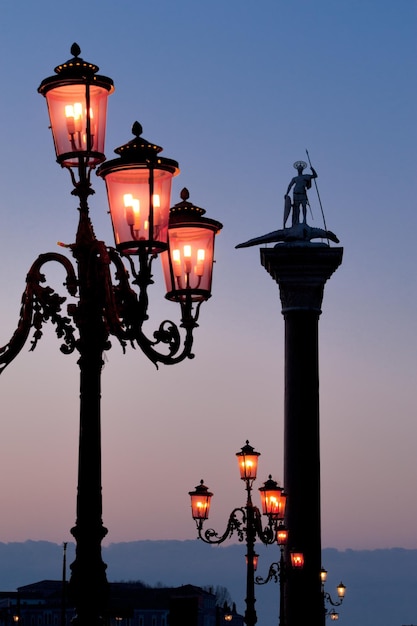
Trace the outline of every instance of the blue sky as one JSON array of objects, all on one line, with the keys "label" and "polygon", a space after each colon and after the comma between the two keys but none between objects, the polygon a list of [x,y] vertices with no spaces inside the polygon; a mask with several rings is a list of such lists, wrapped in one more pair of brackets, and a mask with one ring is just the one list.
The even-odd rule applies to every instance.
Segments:
[{"label": "blue sky", "polygon": [[[106,542],[142,539],[190,539],[195,535],[187,493],[203,478],[213,492],[213,525],[222,529],[231,509],[245,502],[234,453],[249,439],[260,453],[259,487],[269,474],[282,481],[284,327],[277,287],[260,264],[258,248],[235,250],[236,244],[281,227],[284,194],[294,171],[292,162],[306,158],[306,148],[319,175],[317,182],[328,228],[339,236],[345,260],[326,287],[320,327],[320,364],[323,545],[339,548],[417,547],[415,487],[416,465],[416,226],[415,193],[416,99],[415,68],[416,2],[333,0],[286,2],[280,0],[191,2],[75,1],[70,5],[41,0],[37,3],[10,0],[1,2],[0,51],[3,89],[0,99],[1,174],[0,231],[1,346],[15,329],[26,272],[38,253],[57,250],[56,241],[72,242],[78,217],[68,174],[56,164],[44,100],[36,91],[41,81],[70,56],[70,45],[76,40],[85,59],[100,65],[100,73],[114,78],[115,92],[109,99],[106,155],[131,138],[130,127],[137,118],[143,126],[145,137],[164,147],[164,156],[180,161],[181,175],[174,180],[172,204],[186,185],[192,200],[225,225],[217,239],[213,298],[203,306],[195,339],[195,360],[157,371],[138,350],[123,355],[115,340],[103,372],[103,522],[110,529]],[[35,539],[66,542],[75,517],[78,422],[78,370],[75,356],[63,357],[51,328],[34,353],[24,351],[0,378],[3,434],[0,440],[1,542]],[[90,204],[97,237],[113,244],[103,182],[93,177],[96,193]],[[149,334],[168,316],[178,322],[176,305],[166,302],[160,273],[151,294]],[[314,226],[322,227],[321,211],[314,188],[310,192]],[[61,275],[51,266],[47,278],[60,289]],[[163,500],[155,493],[163,485]]]}]

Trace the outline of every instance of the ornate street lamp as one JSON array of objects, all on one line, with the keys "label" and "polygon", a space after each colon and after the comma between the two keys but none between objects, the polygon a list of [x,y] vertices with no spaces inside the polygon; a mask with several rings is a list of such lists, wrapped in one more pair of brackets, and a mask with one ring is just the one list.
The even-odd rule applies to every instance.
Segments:
[{"label": "ornate street lamp", "polygon": [[[38,91],[46,98],[57,162],[69,171],[73,187],[72,194],[79,198],[79,222],[74,244],[60,244],[69,249],[75,260],[75,267],[67,257],[58,253],[41,254],[29,269],[18,326],[9,342],[0,349],[0,373],[19,354],[33,328],[32,351],[42,336],[44,322],[49,320],[54,324],[64,354],[79,352],[80,384],[80,433],[76,524],[71,531],[76,541],[76,555],[71,567],[70,589],[77,615],[75,622],[82,626],[100,625],[107,613],[108,585],[101,554],[101,542],[107,532],[102,523],[100,412],[101,380],[104,352],[110,349],[110,336],[116,337],[124,350],[127,345],[138,346],[154,364],[174,364],[192,356],[193,331],[196,326],[201,303],[210,297],[215,234],[223,227],[219,222],[201,217],[205,210],[180,212],[177,205],[169,210],[172,177],[179,173],[178,162],[160,156],[161,148],[141,137],[141,126],[136,122],[133,127],[134,139],[116,150],[118,158],[105,163],[104,147],[107,99],[114,89],[112,79],[97,74],[98,66],[81,59],[78,44],[72,44],[71,59],[55,68],[55,75],[42,81]],[[148,288],[152,281],[151,263],[162,252],[174,263],[171,273],[177,283],[168,282],[167,299],[180,302],[182,331],[171,321],[163,321],[150,339],[142,329],[148,317]],[[94,193],[91,183],[91,173],[99,164],[98,173],[106,182],[116,248],[96,239],[89,214],[88,197]],[[50,261],[58,262],[66,272],[65,286],[69,295],[77,300],[67,304],[65,313],[61,310],[66,299],[46,285],[42,267]],[[177,264],[177,247],[181,245],[181,275]],[[186,236],[182,239],[176,233],[181,229]],[[182,205],[188,193],[182,192]],[[197,248],[191,246],[198,241]]]},{"label": "ornate street lamp", "polygon": [[[256,479],[259,453],[248,442],[236,453],[241,478],[245,483],[247,498],[245,506],[236,508],[231,512],[225,532],[220,536],[214,529],[203,530],[203,524],[208,519],[212,495],[202,480],[195,490],[190,492],[192,515],[197,524],[198,537],[206,543],[213,544],[220,544],[236,533],[240,542],[246,541],[247,552],[245,556],[247,569],[245,622],[247,626],[254,626],[257,620],[255,605],[256,600],[254,591],[255,579],[254,574],[257,566],[258,556],[255,551],[256,537],[265,545],[275,543],[279,524],[283,520],[285,509],[285,496],[283,496],[283,489],[270,477],[259,490],[261,494],[262,512],[253,504],[251,494],[253,483]],[[268,522],[266,526],[262,525],[262,514],[267,516]],[[282,502],[279,507],[276,502]]]},{"label": "ornate street lamp", "polygon": [[327,570],[322,567],[320,573],[320,578],[322,587],[323,605],[324,614],[332,620],[339,620],[339,615],[333,608],[331,609],[327,608],[326,603],[330,604],[333,607],[340,606],[343,602],[345,595],[346,591],[346,587],[341,581],[336,589],[339,600],[338,601],[334,601],[329,593],[325,590],[324,586],[327,579]]}]

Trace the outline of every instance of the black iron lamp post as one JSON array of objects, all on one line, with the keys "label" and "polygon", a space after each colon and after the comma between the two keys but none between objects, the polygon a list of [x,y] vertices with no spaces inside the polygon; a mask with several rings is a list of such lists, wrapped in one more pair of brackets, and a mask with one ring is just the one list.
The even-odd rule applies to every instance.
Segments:
[{"label": "black iron lamp post", "polygon": [[[79,626],[92,626],[102,622],[106,614],[108,595],[106,568],[101,555],[101,542],[107,532],[102,523],[100,405],[102,373],[104,351],[111,349],[110,336],[116,337],[124,350],[127,345],[138,346],[154,364],[174,364],[192,356],[193,331],[197,324],[201,303],[210,297],[215,234],[223,227],[219,222],[202,217],[205,211],[188,202],[188,191],[183,189],[181,202],[170,210],[171,179],[179,173],[178,162],[160,156],[161,148],[141,137],[142,130],[138,122],[133,125],[133,140],[117,149],[118,158],[105,163],[104,147],[107,99],[114,89],[112,79],[97,74],[99,67],[81,59],[78,44],[71,47],[72,58],[55,68],[55,75],[44,80],[38,90],[46,99],[58,164],[69,171],[73,187],[72,194],[79,199],[79,222],[74,244],[61,244],[73,254],[75,265],[63,254],[55,253],[40,254],[29,270],[18,326],[9,343],[0,348],[0,372],[18,355],[33,328],[32,351],[42,335],[43,324],[49,320],[54,324],[64,355],[78,351],[80,374],[80,430],[76,524],[71,531],[76,541],[76,557],[71,566],[70,590]],[[179,302],[181,309],[181,331],[172,321],[164,321],[149,339],[142,326],[148,318],[148,288],[152,281],[152,262],[160,253],[163,258],[168,300]],[[106,182],[116,246],[111,247],[96,239],[89,214],[88,197],[92,194],[91,173],[99,164],[98,173]],[[43,266],[50,261],[58,262],[66,272],[65,288],[74,301],[66,304],[66,314],[61,310],[66,299],[45,284]]]},{"label": "black iron lamp post", "polygon": [[271,581],[279,582],[280,594],[279,617],[279,626],[286,626],[285,613],[284,590],[284,584],[287,576],[294,570],[299,570],[303,568],[304,564],[304,558],[303,554],[293,549],[290,550],[290,563],[287,563],[285,557],[285,548],[288,542],[288,530],[281,522],[276,533],[276,540],[280,550],[280,561],[271,563],[267,576],[264,578],[257,576],[255,580],[255,584],[262,585],[266,584]]},{"label": "black iron lamp post", "polygon": [[284,517],[286,497],[282,487],[270,477],[259,490],[261,496],[262,514],[266,515],[268,520],[267,526],[263,527],[260,509],[253,504],[251,495],[253,483],[256,479],[259,453],[247,442],[237,454],[241,479],[245,482],[247,497],[245,506],[236,508],[231,512],[225,532],[220,536],[214,529],[203,530],[203,523],[208,519],[212,494],[205,485],[203,481],[189,494],[191,498],[192,517],[196,521],[198,537],[208,544],[220,544],[232,536],[235,531],[240,542],[245,541],[247,550],[246,557],[247,570],[246,585],[246,599],[245,622],[247,626],[254,626],[257,621],[255,606],[255,573],[258,556],[255,551],[255,544],[257,537],[263,544],[271,544],[275,542],[277,529]]},{"label": "black iron lamp post", "polygon": [[343,602],[345,595],[346,591],[346,587],[341,581],[337,587],[337,593],[339,600],[334,602],[329,592],[325,591],[324,585],[327,579],[327,570],[321,567],[320,576],[322,588],[323,604],[323,610],[326,617],[330,617],[331,621],[335,621],[339,619],[339,615],[334,608],[328,608],[326,605],[327,602],[332,607],[340,606]]}]

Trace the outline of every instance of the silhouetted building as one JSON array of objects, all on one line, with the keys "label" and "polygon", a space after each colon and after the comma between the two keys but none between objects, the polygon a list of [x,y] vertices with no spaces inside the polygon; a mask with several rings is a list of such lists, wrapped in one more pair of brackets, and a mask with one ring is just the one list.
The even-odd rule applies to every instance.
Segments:
[{"label": "silhouetted building", "polygon": [[[107,621],[108,626],[227,626],[244,626],[243,616],[237,614],[235,607],[217,607],[215,595],[196,586],[188,585],[174,588],[150,587],[140,582],[110,583],[110,600]],[[0,626],[68,626],[75,615],[74,609],[68,602],[68,584],[61,581],[46,580],[17,588],[17,592],[0,592]]]}]

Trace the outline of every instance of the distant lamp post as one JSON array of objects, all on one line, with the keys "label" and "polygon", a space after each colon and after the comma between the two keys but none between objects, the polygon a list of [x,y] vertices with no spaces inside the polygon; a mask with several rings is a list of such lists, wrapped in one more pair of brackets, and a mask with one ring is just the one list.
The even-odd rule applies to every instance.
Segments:
[{"label": "distant lamp post", "polygon": [[[98,626],[105,621],[108,608],[108,584],[101,554],[101,543],[107,532],[102,522],[100,405],[101,391],[101,374],[105,352],[111,348],[110,337],[116,337],[124,351],[127,345],[138,346],[154,364],[175,364],[192,356],[193,332],[196,327],[201,303],[211,296],[214,238],[223,226],[219,222],[203,217],[205,211],[188,202],[188,191],[183,190],[180,203],[170,209],[171,180],[179,173],[178,162],[160,155],[162,148],[143,138],[140,123],[133,124],[133,139],[116,150],[118,158],[105,162],[104,146],[106,126],[107,97],[114,91],[112,79],[99,75],[97,66],[81,59],[79,46],[74,43],[71,49],[72,58],[56,67],[54,75],[42,81],[37,91],[46,98],[57,162],[70,173],[73,188],[71,193],[79,200],[79,221],[74,243],[60,245],[70,251],[75,260],[74,265],[67,256],[55,252],[40,255],[29,270],[17,328],[8,344],[0,348],[0,372],[18,356],[33,328],[32,351],[42,336],[44,323],[49,320],[54,324],[64,354],[79,353],[80,383],[80,427],[76,524],[71,530],[76,542],[76,555],[71,567],[70,589],[76,612],[75,625],[80,626]],[[150,338],[142,328],[148,319],[148,288],[152,283],[152,262],[158,254],[166,255],[164,269],[168,299],[180,303],[181,323],[179,327],[169,320],[163,321]],[[89,214],[88,198],[92,194],[91,173],[98,166],[97,174],[105,179],[115,240],[115,248],[97,240]],[[65,288],[74,301],[66,306],[66,313],[61,313],[65,299],[44,283],[43,266],[50,261],[58,262],[65,271]]]},{"label": "distant lamp post", "polygon": [[339,619],[339,614],[334,610],[336,609],[332,609],[326,613],[326,617],[328,617],[331,619],[329,620],[335,621]]},{"label": "distant lamp post", "polygon": [[260,510],[253,504],[251,494],[253,483],[256,479],[259,454],[247,441],[240,451],[236,453],[241,478],[244,482],[247,495],[246,506],[235,508],[230,515],[225,532],[221,536],[213,529],[203,530],[203,524],[208,519],[212,494],[205,485],[203,481],[189,494],[191,498],[192,517],[196,521],[198,537],[208,544],[220,544],[232,536],[235,531],[240,542],[246,541],[247,552],[246,557],[247,576],[246,581],[246,601],[245,622],[247,626],[254,626],[257,620],[255,605],[256,600],[254,591],[255,579],[254,575],[257,565],[257,555],[254,548],[257,537],[263,544],[271,544],[275,542],[277,530],[285,512],[285,495],[282,488],[270,477],[259,490],[261,495],[262,513],[267,516],[268,524],[263,528]]},{"label": "distant lamp post", "polygon": [[325,590],[324,586],[327,579],[327,570],[322,567],[320,572],[320,576],[322,587],[323,605],[323,609],[326,617],[330,617],[330,619],[334,621],[339,619],[339,615],[333,608],[329,609],[326,607],[326,603],[330,604],[332,608],[339,606],[343,603],[346,591],[346,587],[341,581],[337,587],[337,594],[339,599],[338,601],[334,601],[329,593]]},{"label": "distant lamp post", "polygon": [[233,620],[233,616],[232,611],[228,605],[226,601],[223,606],[223,621],[227,622],[231,622]]},{"label": "distant lamp post", "polygon": [[216,626],[220,626],[225,623],[233,623],[231,624],[237,623],[238,620],[234,620],[237,615],[236,606],[234,602],[232,608],[228,604],[226,600],[222,606],[216,606]]},{"label": "distant lamp post", "polygon": [[[255,580],[255,584],[262,585],[266,584],[272,580],[275,582],[279,582],[280,594],[279,617],[279,626],[286,626],[285,614],[284,591],[284,584],[289,571],[289,566],[286,562],[285,557],[285,548],[288,542],[288,530],[281,522],[277,529],[276,536],[276,540],[280,550],[280,558],[279,562],[275,562],[270,565],[268,573],[266,577],[257,576]],[[302,568],[304,564],[304,559],[302,553],[290,550],[290,568],[297,570]]]}]

